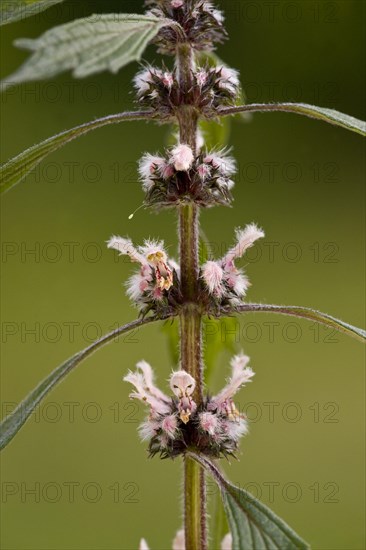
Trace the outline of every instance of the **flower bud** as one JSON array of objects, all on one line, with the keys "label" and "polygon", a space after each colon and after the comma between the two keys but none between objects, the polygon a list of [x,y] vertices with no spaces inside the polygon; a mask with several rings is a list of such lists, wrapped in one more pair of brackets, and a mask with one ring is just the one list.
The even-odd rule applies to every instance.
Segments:
[{"label": "flower bud", "polygon": [[194,156],[192,150],[188,145],[184,144],[180,144],[174,148],[171,152],[171,161],[177,171],[188,171],[191,167],[194,160]]}]

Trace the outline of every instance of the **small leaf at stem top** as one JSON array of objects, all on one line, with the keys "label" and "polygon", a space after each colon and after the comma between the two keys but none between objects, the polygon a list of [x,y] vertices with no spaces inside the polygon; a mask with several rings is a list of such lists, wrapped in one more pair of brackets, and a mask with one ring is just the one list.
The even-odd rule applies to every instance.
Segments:
[{"label": "small leaf at stem top", "polygon": [[106,70],[116,73],[124,66],[133,61],[140,59],[149,42],[156,36],[162,27],[174,24],[171,20],[160,19],[153,16],[147,16],[135,14],[96,14],[89,17],[76,20],[50,29],[37,39],[19,39],[15,41],[15,45],[33,52],[30,58],[14,73],[2,81],[2,88],[5,89],[12,85],[23,82],[48,78],[68,70],[73,69],[73,77],[80,78]]},{"label": "small leaf at stem top", "polygon": [[64,1],[65,0],[2,0],[0,7],[0,25],[3,25],[24,19],[33,15],[36,15],[54,5]]}]

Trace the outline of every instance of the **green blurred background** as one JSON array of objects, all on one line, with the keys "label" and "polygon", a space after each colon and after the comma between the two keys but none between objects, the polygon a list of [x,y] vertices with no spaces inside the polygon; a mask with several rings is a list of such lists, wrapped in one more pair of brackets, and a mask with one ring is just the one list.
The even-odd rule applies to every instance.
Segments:
[{"label": "green blurred background", "polygon": [[[133,319],[136,314],[124,295],[122,284],[132,271],[130,266],[105,249],[104,243],[112,233],[130,236],[138,244],[147,236],[164,238],[172,255],[177,253],[176,221],[173,212],[163,212],[158,217],[142,210],[130,222],[127,217],[144,199],[137,179],[136,162],[144,151],[159,151],[167,140],[168,128],[136,122],[103,129],[65,146],[2,200],[2,415],[59,363],[112,327]],[[162,329],[156,324],[100,351],[59,386],[1,456],[2,492],[2,548],[8,550],[134,549],[143,535],[154,549],[167,549],[182,521],[181,462],[149,460],[135,430],[145,411],[127,401],[129,389],[121,377],[142,357],[153,364],[163,387],[173,365]],[[252,419],[251,434],[242,442],[240,460],[224,466],[231,479],[257,494],[317,549],[364,549],[364,350],[359,342],[305,322],[260,314],[240,319],[235,335],[220,335],[251,356],[256,381],[240,393],[238,401]],[[315,121],[289,114],[257,114],[249,121],[232,123],[231,142],[240,167],[233,209],[212,209],[201,214],[204,229],[215,250],[225,249],[232,241],[234,227],[256,220],[266,230],[266,240],[244,260],[252,285],[247,300],[313,306],[362,327],[364,323],[364,143],[358,135]],[[217,52],[228,64],[240,70],[249,101],[301,101],[328,106],[364,119],[365,4],[361,1],[223,1],[230,38]],[[102,115],[132,108],[131,81],[138,67],[133,63],[116,76],[105,74],[75,82],[68,73],[51,81],[21,86],[1,97],[2,123],[2,161],[55,133]],[[2,28],[2,77],[15,70],[27,55],[11,46],[15,37],[36,37],[52,25],[95,12],[142,12],[141,1],[67,2],[29,20]],[[222,384],[228,372],[229,352],[218,353],[213,388]],[[160,61],[153,46],[146,53],[147,61]],[[207,345],[213,342],[212,325],[206,336]]]}]

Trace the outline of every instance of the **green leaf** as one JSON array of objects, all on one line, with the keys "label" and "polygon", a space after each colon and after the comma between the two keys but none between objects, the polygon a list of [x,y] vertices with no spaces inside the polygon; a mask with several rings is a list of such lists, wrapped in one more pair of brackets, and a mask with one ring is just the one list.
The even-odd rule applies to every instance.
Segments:
[{"label": "green leaf", "polygon": [[201,120],[199,124],[200,129],[203,135],[205,142],[205,146],[208,150],[217,149],[221,149],[227,146],[229,142],[231,130],[231,121],[229,118],[225,118],[217,121],[215,120]]},{"label": "green leaf", "polygon": [[209,318],[203,318],[203,332],[204,354],[204,362],[205,366],[204,373],[205,383],[209,384],[210,382],[221,355],[224,351],[228,351],[230,354],[234,354],[237,350],[235,344],[238,326],[237,320],[233,317],[223,317],[219,319]]},{"label": "green leaf", "polygon": [[34,52],[32,56],[14,73],[4,80],[3,88],[18,83],[34,80],[39,80],[52,77],[64,71],[73,69],[73,76],[77,78],[85,77],[106,70],[116,73],[124,66],[132,61],[141,59],[142,54],[150,41],[155,37],[163,26],[170,25],[175,22],[150,16],[131,14],[97,14],[50,29],[37,39],[17,39],[14,45]]},{"label": "green leaf", "polygon": [[124,121],[145,120],[153,117],[152,112],[148,111],[143,111],[139,112],[128,112],[111,115],[86,123],[56,135],[26,150],[0,167],[0,189],[1,193],[6,191],[21,181],[48,155],[74,139],[79,137],[93,130],[109,124],[115,124]]},{"label": "green leaf", "polygon": [[13,412],[0,423],[0,450],[2,450],[14,437],[29,417],[35,408],[58,383],[78,365],[100,348],[116,339],[121,335],[158,320],[154,317],[144,318],[125,325],[102,337],[80,352],[77,353],[54,370],[22,401]]},{"label": "green leaf", "polygon": [[329,123],[355,132],[366,137],[366,123],[353,117],[332,109],[324,108],[302,103],[274,103],[272,104],[253,104],[231,107],[224,107],[219,110],[218,114],[222,116],[227,115],[234,115],[239,113],[258,112],[274,112],[278,111],[295,113],[304,115],[308,117],[324,121]]},{"label": "green leaf", "polygon": [[[230,311],[233,313],[262,312],[276,313],[304,318],[310,320],[320,323],[344,333],[361,341],[366,341],[366,331],[329,315],[307,307],[295,306],[270,305],[268,304],[252,304],[244,304]],[[225,314],[229,314],[229,311],[225,309]]]},{"label": "green leaf", "polygon": [[64,1],[65,0],[2,0],[0,7],[0,25],[4,25],[10,23],[21,20],[34,15],[38,14],[54,5]]},{"label": "green leaf", "polygon": [[169,320],[161,326],[161,330],[167,338],[168,342],[168,351],[172,365],[178,365],[180,355],[179,346],[179,326],[178,322],[174,319]]},{"label": "green leaf", "polygon": [[280,518],[271,510],[245,490],[235,486],[226,480],[214,464],[205,457],[193,453],[189,453],[204,469],[210,473],[219,486],[224,506],[229,523],[233,541],[232,550],[265,550],[269,549],[294,550],[305,550],[311,547]]},{"label": "green leaf", "polygon": [[212,499],[213,501],[212,511],[209,515],[210,520],[210,530],[209,528],[211,542],[209,546],[212,550],[216,550],[220,548],[223,539],[228,532],[229,532],[228,523],[222,501],[221,496],[219,491],[217,490],[214,494]]}]

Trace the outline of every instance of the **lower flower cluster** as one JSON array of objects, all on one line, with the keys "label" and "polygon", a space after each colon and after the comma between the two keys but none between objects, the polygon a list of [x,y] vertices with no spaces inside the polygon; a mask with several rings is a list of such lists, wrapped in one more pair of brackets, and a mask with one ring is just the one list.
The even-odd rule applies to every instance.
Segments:
[{"label": "lower flower cluster", "polygon": [[249,358],[243,354],[233,356],[231,363],[231,375],[225,387],[216,395],[212,397],[207,395],[198,406],[193,398],[195,387],[195,380],[190,374],[183,370],[173,372],[170,378],[170,386],[173,396],[169,397],[155,386],[153,372],[151,366],[145,361],[138,362],[136,372],[129,372],[124,380],[132,384],[135,390],[130,394],[130,398],[139,399],[149,407],[149,415],[139,428],[141,439],[150,441],[148,448],[150,457],[159,454],[161,458],[174,458],[190,450],[216,458],[235,454],[239,440],[248,430],[247,422],[245,416],[238,411],[232,398],[242,386],[249,382],[254,375],[252,369],[248,366]]}]

